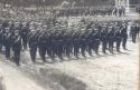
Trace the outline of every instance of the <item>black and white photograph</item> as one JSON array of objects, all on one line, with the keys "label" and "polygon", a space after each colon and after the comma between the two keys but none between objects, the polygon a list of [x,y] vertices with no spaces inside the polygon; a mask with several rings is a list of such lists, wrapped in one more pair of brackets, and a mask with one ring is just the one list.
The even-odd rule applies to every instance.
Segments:
[{"label": "black and white photograph", "polygon": [[0,90],[140,90],[140,22],[140,0],[0,0]]}]

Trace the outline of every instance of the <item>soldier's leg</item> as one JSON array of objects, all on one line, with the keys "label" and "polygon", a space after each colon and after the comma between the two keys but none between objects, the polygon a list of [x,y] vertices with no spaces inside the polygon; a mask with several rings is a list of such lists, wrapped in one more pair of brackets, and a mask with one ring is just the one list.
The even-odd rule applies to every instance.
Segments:
[{"label": "soldier's leg", "polygon": [[81,52],[83,57],[86,57],[85,54],[86,47],[84,43],[83,44],[81,47]]},{"label": "soldier's leg", "polygon": [[100,41],[97,40],[95,44],[94,48],[96,55],[99,55],[99,51]]},{"label": "soldier's leg", "polygon": [[72,46],[70,44],[66,46],[66,55],[69,59],[70,57],[70,53],[72,53],[72,47],[71,49]]},{"label": "soldier's leg", "polygon": [[124,50],[126,50],[126,48],[127,38],[123,38],[122,45]]},{"label": "soldier's leg", "polygon": [[86,48],[87,53],[90,55],[91,55],[91,51],[90,46],[89,44]]},{"label": "soldier's leg", "polygon": [[34,62],[36,62],[36,57],[37,47],[35,48],[31,48],[30,51],[30,55],[32,62],[36,63]]},{"label": "soldier's leg", "polygon": [[132,42],[135,43],[136,43],[136,36],[137,38],[136,34],[133,33],[132,36]]},{"label": "soldier's leg", "polygon": [[51,57],[51,59],[53,59],[54,61],[56,54],[57,56],[57,45],[53,44],[51,44],[49,49]]},{"label": "soldier's leg", "polygon": [[137,34],[135,34],[134,37],[134,41],[136,44],[137,39],[136,41],[137,37]]},{"label": "soldier's leg", "polygon": [[44,48],[42,54],[43,55],[42,58],[43,62],[46,62],[46,48]]},{"label": "soldier's leg", "polygon": [[79,58],[78,53],[79,55],[79,47],[77,46],[75,46],[74,56],[77,58]]},{"label": "soldier's leg", "polygon": [[113,41],[109,41],[109,49],[110,53],[114,54],[113,53]]},{"label": "soldier's leg", "polygon": [[74,42],[74,48],[73,46],[74,50],[74,55],[76,58],[76,50],[77,48]]},{"label": "soldier's leg", "polygon": [[62,50],[62,55],[65,56],[66,56],[66,49],[67,51],[66,47],[66,43],[65,45],[63,41]]},{"label": "soldier's leg", "polygon": [[67,57],[70,58],[70,52],[69,47],[71,46],[66,46],[66,51],[65,52]]},{"label": "soldier's leg", "polygon": [[63,46],[60,44],[58,48],[58,56],[62,61],[63,59]]},{"label": "soldier's leg", "polygon": [[2,42],[0,40],[0,51],[2,51]]},{"label": "soldier's leg", "polygon": [[121,40],[117,40],[117,44],[116,47],[117,45],[116,49],[117,47],[117,52],[121,52],[120,51]]},{"label": "soldier's leg", "polygon": [[27,49],[27,39],[23,39],[23,43],[24,49]]},{"label": "soldier's leg", "polygon": [[105,55],[106,52],[106,41],[103,41],[102,44],[102,50]]},{"label": "soldier's leg", "polygon": [[91,52],[95,52],[95,46],[96,46],[95,42],[92,42],[90,45],[90,52],[92,56],[93,53]]},{"label": "soldier's leg", "polygon": [[10,59],[10,46],[6,46],[5,49],[5,57],[8,59]]},{"label": "soldier's leg", "polygon": [[53,51],[50,46],[46,48],[47,53],[49,57],[53,60],[54,60],[54,56]]},{"label": "soldier's leg", "polygon": [[46,55],[45,57],[46,53],[46,49],[42,47],[39,47],[39,54],[43,62],[46,62]]},{"label": "soldier's leg", "polygon": [[14,50],[14,56],[15,54],[14,59],[14,60],[17,66],[21,65],[20,64],[20,50],[16,50],[15,52]]},{"label": "soldier's leg", "polygon": [[90,56],[92,56],[92,43],[90,42],[88,42],[87,51]]}]

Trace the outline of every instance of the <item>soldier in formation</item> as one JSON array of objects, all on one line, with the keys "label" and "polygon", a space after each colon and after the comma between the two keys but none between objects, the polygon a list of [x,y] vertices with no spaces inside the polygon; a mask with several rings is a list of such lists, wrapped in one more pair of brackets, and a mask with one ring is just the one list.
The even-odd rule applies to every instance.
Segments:
[{"label": "soldier in formation", "polygon": [[[121,45],[124,50],[127,50],[128,32],[128,21],[103,21],[98,22],[82,20],[77,24],[73,25],[65,25],[58,21],[54,23],[53,21],[52,24],[46,25],[46,27],[42,29],[40,28],[30,28],[31,26],[31,22],[22,23],[22,22],[15,23],[15,22],[4,21],[1,25],[0,32],[0,48],[2,52],[4,47],[5,55],[5,56],[7,60],[11,60],[11,56],[10,52],[12,51],[13,52],[13,56],[12,58],[19,67],[20,63],[20,57],[21,51],[22,49],[27,50],[29,50],[30,55],[31,59],[34,63],[36,62],[37,52],[39,52],[39,55],[42,61],[45,62],[47,61],[47,57],[54,61],[57,57],[58,58],[63,61],[66,57],[70,59],[72,58],[72,57],[77,59],[81,57],[82,55],[85,59],[88,53],[91,56],[96,55],[100,55],[100,47],[102,47],[102,51],[104,55],[109,53],[114,54],[116,50],[119,54],[121,51]],[[130,35],[134,44],[139,34],[140,29],[139,24],[135,24],[131,26]]]}]

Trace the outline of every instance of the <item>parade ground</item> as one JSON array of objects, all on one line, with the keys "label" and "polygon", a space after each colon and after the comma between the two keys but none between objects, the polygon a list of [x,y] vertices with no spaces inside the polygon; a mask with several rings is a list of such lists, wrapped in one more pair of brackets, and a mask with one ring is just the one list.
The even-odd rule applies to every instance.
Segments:
[{"label": "parade ground", "polygon": [[[20,67],[18,67],[13,63],[10,61],[5,60],[4,56],[0,55],[1,60],[0,63],[0,72],[3,77],[3,82],[5,86],[7,89],[5,90],[56,90],[57,87],[57,90],[138,90],[138,86],[139,64],[139,43],[133,44],[133,43],[129,41],[128,46],[127,45],[128,49],[127,51],[122,50],[122,53],[117,53],[116,51],[114,55],[107,53],[109,54],[105,55],[101,53],[100,56],[92,56],[94,57],[87,56],[87,58],[82,58],[79,60],[72,59],[70,60],[66,60],[62,62],[58,60],[57,62],[53,63],[47,63],[45,64],[39,61],[41,60],[38,57],[38,63],[34,64],[31,62],[29,54],[27,51],[23,51],[21,55],[22,61],[22,63]],[[67,89],[70,88],[72,89]]]}]

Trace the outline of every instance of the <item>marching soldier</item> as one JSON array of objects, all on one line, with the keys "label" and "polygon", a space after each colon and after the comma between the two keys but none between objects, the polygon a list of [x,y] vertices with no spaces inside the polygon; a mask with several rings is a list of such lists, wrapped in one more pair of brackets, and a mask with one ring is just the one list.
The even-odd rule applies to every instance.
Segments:
[{"label": "marching soldier", "polygon": [[102,50],[105,55],[106,53],[108,40],[108,32],[107,28],[104,27],[104,28],[101,34],[102,46]]},{"label": "marching soldier", "polygon": [[116,44],[116,48],[117,52],[120,52],[120,47],[122,39],[121,35],[121,31],[120,27],[117,27],[116,29],[115,36]]},{"label": "marching soldier", "polygon": [[86,31],[84,30],[85,31],[81,31],[80,40],[80,44],[79,44],[81,48],[81,52],[83,57],[86,57],[85,54],[87,44],[86,46],[86,40],[85,35],[86,37]]},{"label": "marching soldier", "polygon": [[126,49],[127,40],[128,36],[127,33],[127,29],[126,25],[123,25],[121,32],[122,40],[122,46],[125,51]]},{"label": "marching soldier", "polygon": [[64,33],[64,37],[62,38],[64,38],[63,43],[64,43],[64,47],[62,48],[64,48],[64,52],[67,57],[70,58],[71,55],[70,55],[72,52],[72,41],[71,37],[72,33],[71,31],[68,31]]},{"label": "marching soldier", "polygon": [[5,47],[5,57],[8,59],[10,59],[10,55],[11,41],[11,34],[9,30],[9,28],[6,28],[4,33],[3,34],[3,38],[2,36],[3,40],[3,44]]},{"label": "marching soldier", "polygon": [[114,54],[113,53],[113,51],[115,38],[114,34],[115,36],[115,32],[114,28],[111,28],[110,26],[108,36],[109,45],[109,49],[110,53]]},{"label": "marching soldier", "polygon": [[36,60],[37,49],[38,43],[38,31],[31,31],[28,35],[28,43],[29,47],[30,55],[32,62],[34,62],[35,64]]},{"label": "marching soldier", "polygon": [[38,41],[39,54],[43,62],[46,62],[46,56],[47,48],[46,50],[47,39],[46,41],[47,36],[47,32],[43,31],[42,32],[40,36],[39,34]]},{"label": "marching soldier", "polygon": [[27,36],[30,31],[28,22],[27,24],[23,29],[22,24],[21,22],[21,31],[20,32],[23,43],[24,49],[27,49]]},{"label": "marching soldier", "polygon": [[74,56],[77,58],[79,58],[79,39],[80,31],[75,31],[73,36],[71,37],[73,37],[73,41],[74,51]]},{"label": "marching soldier", "polygon": [[19,30],[17,30],[16,29],[15,34],[13,37],[13,41],[12,48],[14,55],[13,59],[14,57],[14,61],[18,67],[20,64],[20,60],[21,46],[21,38],[19,32]]},{"label": "marching soldier", "polygon": [[99,55],[99,49],[101,37],[101,31],[97,29],[95,29],[95,31],[94,35],[95,35],[93,39],[95,40],[92,42],[96,43],[94,45],[94,49],[96,54]]},{"label": "marching soldier", "polygon": [[88,30],[87,33],[88,31],[88,36],[86,38],[88,46],[87,47],[87,51],[90,56],[92,56],[92,51],[96,50],[95,49],[94,47],[95,45],[94,46],[95,42],[94,37],[95,39],[94,35],[95,37],[94,33],[95,35],[94,30],[90,29],[88,29]]},{"label": "marching soldier", "polygon": [[136,25],[132,24],[134,25],[131,27],[130,35],[132,38],[132,42],[135,43],[136,43],[136,40],[138,35],[140,31],[140,28],[138,24]]}]

